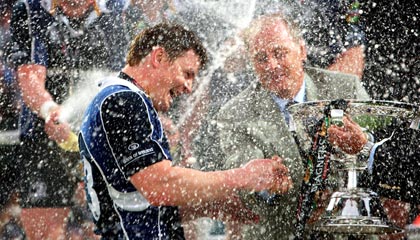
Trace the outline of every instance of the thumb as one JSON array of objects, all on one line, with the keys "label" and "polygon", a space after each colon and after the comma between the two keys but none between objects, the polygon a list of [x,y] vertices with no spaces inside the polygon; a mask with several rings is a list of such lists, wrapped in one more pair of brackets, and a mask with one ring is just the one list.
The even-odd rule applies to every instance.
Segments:
[{"label": "thumb", "polygon": [[275,161],[275,165],[277,169],[278,172],[284,174],[288,174],[289,170],[283,163],[283,159],[277,155],[274,155],[272,158],[273,161]]}]

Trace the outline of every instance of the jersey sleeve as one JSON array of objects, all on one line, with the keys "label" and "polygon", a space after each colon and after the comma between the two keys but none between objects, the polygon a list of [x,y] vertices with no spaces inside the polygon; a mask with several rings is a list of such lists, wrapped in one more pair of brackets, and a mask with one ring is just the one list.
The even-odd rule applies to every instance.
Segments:
[{"label": "jersey sleeve", "polygon": [[142,96],[136,92],[128,91],[124,91],[109,96],[103,103],[101,107],[101,117],[107,140],[117,165],[123,172],[126,176],[130,176],[142,169],[166,158],[163,148],[159,140],[153,136],[153,131],[156,127],[160,127],[160,123],[156,116],[146,103]]},{"label": "jersey sleeve", "polygon": [[13,66],[16,66],[28,63],[32,60],[30,59],[31,51],[31,41],[29,31],[29,20],[27,8],[22,0],[14,4],[10,25],[11,39],[6,48],[7,62]]}]

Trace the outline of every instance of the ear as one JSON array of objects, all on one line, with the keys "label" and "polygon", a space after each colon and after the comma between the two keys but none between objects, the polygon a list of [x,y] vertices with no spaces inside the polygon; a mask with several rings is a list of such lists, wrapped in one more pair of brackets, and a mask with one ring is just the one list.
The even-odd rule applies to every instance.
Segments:
[{"label": "ear", "polygon": [[299,42],[301,54],[302,61],[306,61],[307,57],[307,53],[306,46],[305,42],[302,40],[299,41]]},{"label": "ear", "polygon": [[161,66],[159,65],[165,61],[166,61],[166,53],[164,49],[165,48],[159,47],[157,46],[152,49],[151,56],[152,64],[154,68]]}]

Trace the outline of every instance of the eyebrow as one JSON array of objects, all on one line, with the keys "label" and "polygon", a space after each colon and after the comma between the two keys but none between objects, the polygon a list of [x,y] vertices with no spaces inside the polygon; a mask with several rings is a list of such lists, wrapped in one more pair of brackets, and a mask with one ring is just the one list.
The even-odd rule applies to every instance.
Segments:
[{"label": "eyebrow", "polygon": [[263,50],[255,52],[253,56],[256,57],[259,55],[263,54],[267,54],[267,51],[266,50]]},{"label": "eyebrow", "polygon": [[254,53],[256,54],[252,55],[255,57],[261,54],[265,54],[274,52],[278,51],[281,51],[286,52],[290,50],[285,46],[280,46],[278,45],[272,48],[272,49],[268,51],[267,49],[262,49]]},{"label": "eyebrow", "polygon": [[289,49],[285,46],[281,45],[278,45],[274,47],[273,50],[274,51],[279,50],[286,51]]}]

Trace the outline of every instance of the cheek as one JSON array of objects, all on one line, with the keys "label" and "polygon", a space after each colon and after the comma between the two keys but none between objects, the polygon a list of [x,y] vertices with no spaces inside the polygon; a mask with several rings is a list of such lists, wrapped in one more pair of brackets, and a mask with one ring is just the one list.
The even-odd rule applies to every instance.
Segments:
[{"label": "cheek", "polygon": [[171,88],[175,89],[179,89],[181,85],[183,85],[184,82],[182,77],[178,76],[176,76],[174,75],[176,74],[172,75],[171,80]]},{"label": "cheek", "polygon": [[290,63],[293,67],[294,68],[298,68],[302,67],[303,62],[302,58],[298,55],[296,55],[294,56],[289,59]]},{"label": "cheek", "polygon": [[169,70],[169,75],[168,77],[173,81],[173,85],[175,86],[179,84],[179,83],[183,81],[183,75],[182,71],[178,68],[172,68],[170,72]]},{"label": "cheek", "polygon": [[174,82],[177,77],[177,70],[176,72],[173,68],[169,68],[166,72],[165,75],[165,81],[168,85],[172,87],[174,84]]}]

